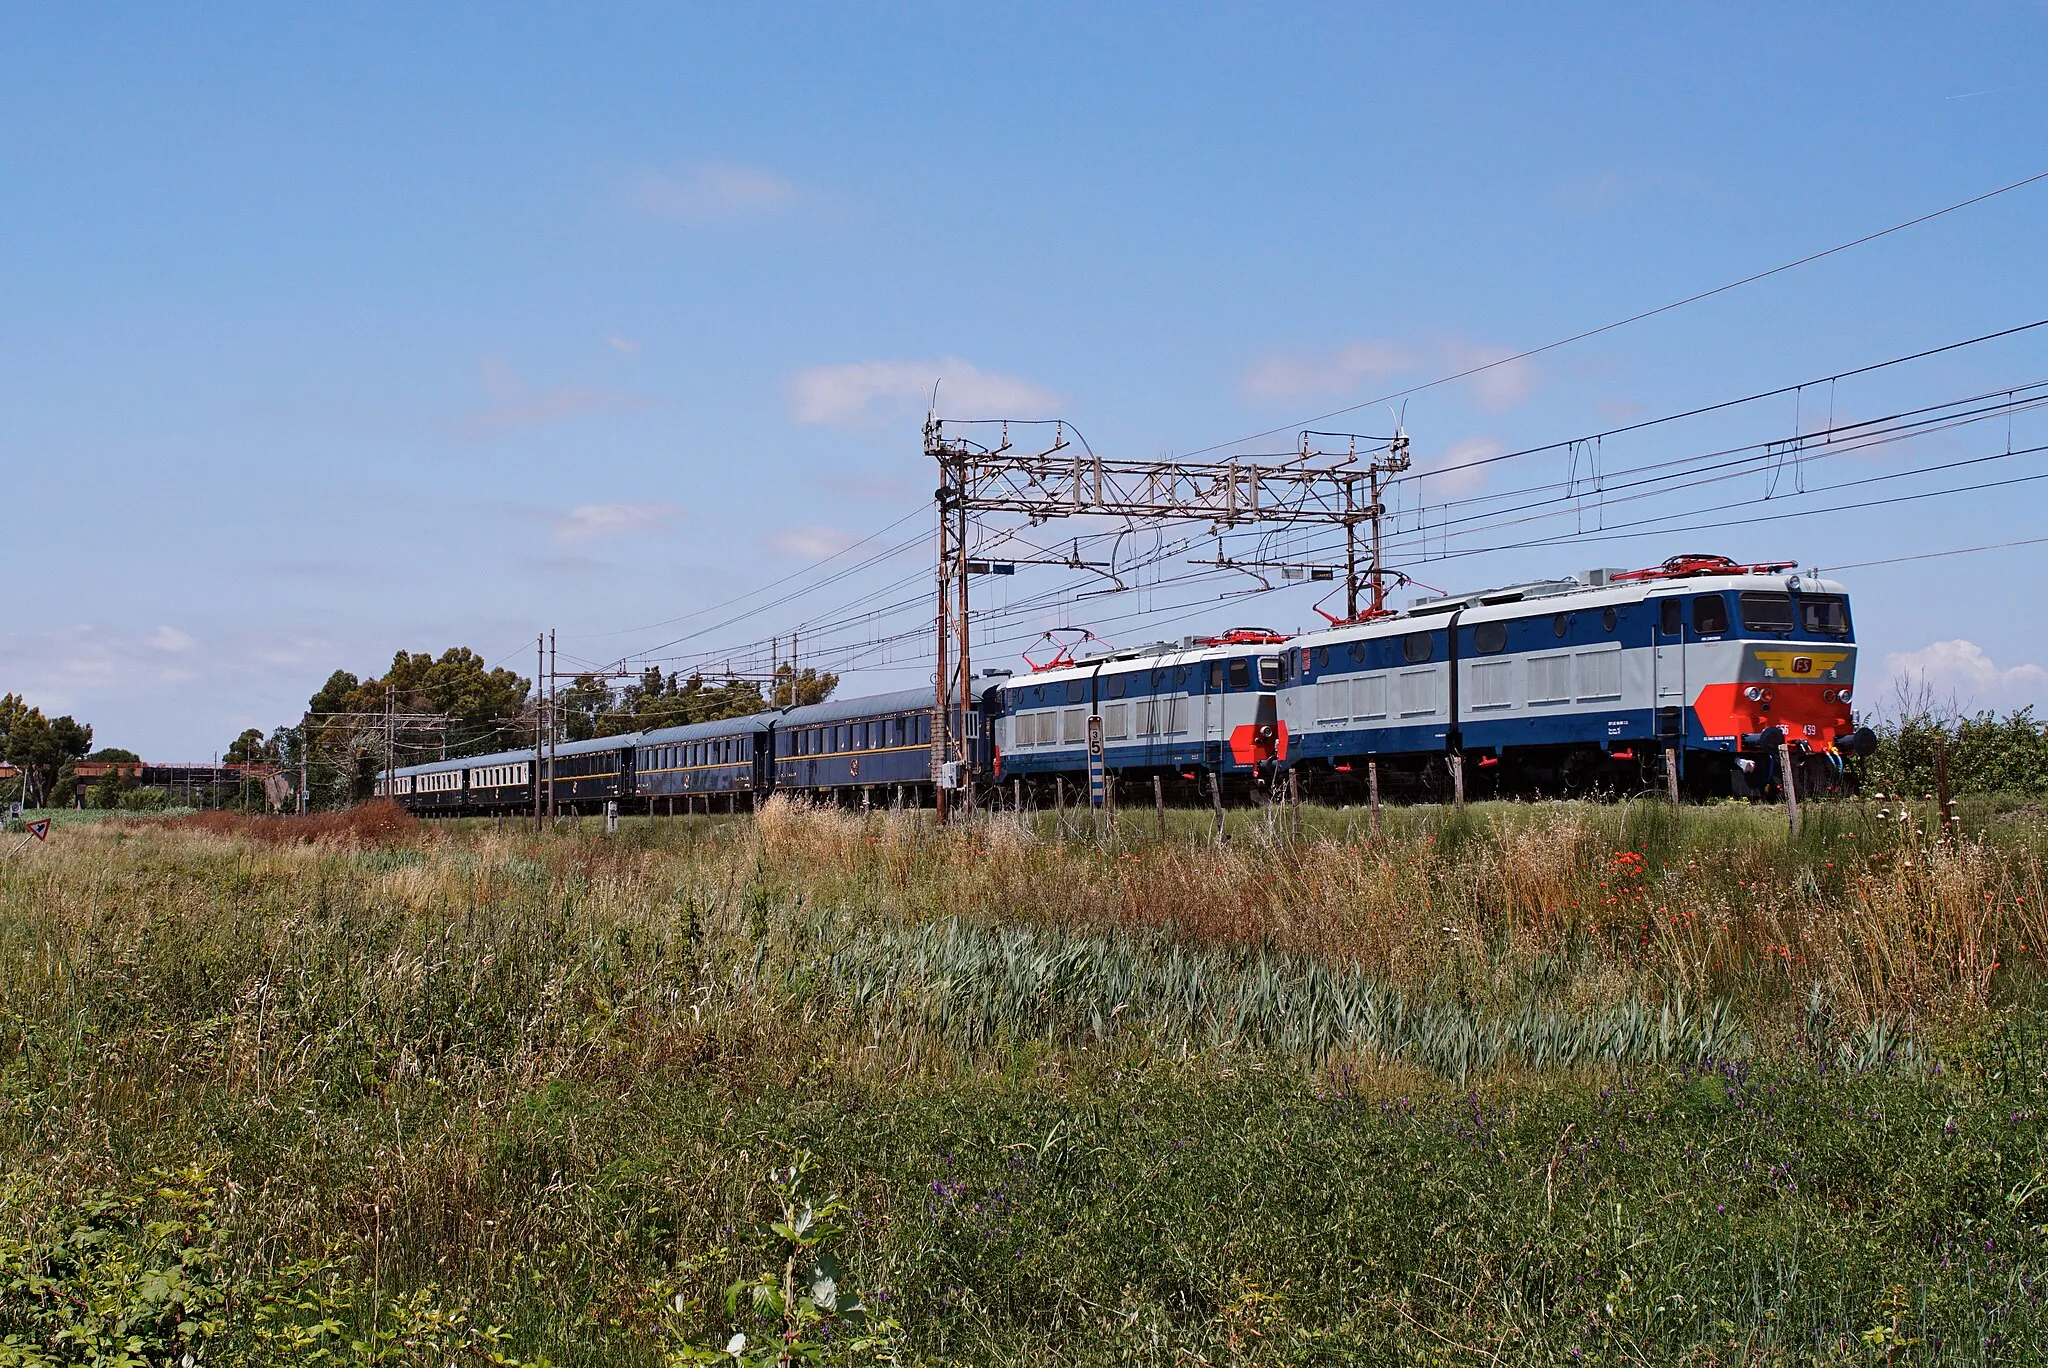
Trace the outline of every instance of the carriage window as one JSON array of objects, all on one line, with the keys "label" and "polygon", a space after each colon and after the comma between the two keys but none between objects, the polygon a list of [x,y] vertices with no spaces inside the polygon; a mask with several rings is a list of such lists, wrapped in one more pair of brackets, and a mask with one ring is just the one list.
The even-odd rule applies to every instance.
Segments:
[{"label": "carriage window", "polygon": [[1693,597],[1693,627],[1695,632],[1702,635],[1723,634],[1728,629],[1728,616],[1726,602],[1720,594],[1707,594]]},{"label": "carriage window", "polygon": [[1791,597],[1786,593],[1746,592],[1738,595],[1743,626],[1751,631],[1791,632],[1794,622]]},{"label": "carriage window", "polygon": [[1507,623],[1495,621],[1478,624],[1474,629],[1474,642],[1477,652],[1481,654],[1495,654],[1504,650],[1507,640]]},{"label": "carriage window", "polygon": [[1682,606],[1677,598],[1666,598],[1659,603],[1659,630],[1663,635],[1679,635],[1682,625]]},{"label": "carriage window", "polygon": [[1250,670],[1248,662],[1242,659],[1228,661],[1228,669],[1229,687],[1240,690],[1250,687]]},{"label": "carriage window", "polygon": [[1807,632],[1833,635],[1847,635],[1850,629],[1846,598],[1830,595],[1804,595],[1800,600],[1802,623]]},{"label": "carriage window", "polygon": [[1420,664],[1430,660],[1433,653],[1433,642],[1431,633],[1425,631],[1409,633],[1403,639],[1403,649],[1404,657],[1410,664]]}]

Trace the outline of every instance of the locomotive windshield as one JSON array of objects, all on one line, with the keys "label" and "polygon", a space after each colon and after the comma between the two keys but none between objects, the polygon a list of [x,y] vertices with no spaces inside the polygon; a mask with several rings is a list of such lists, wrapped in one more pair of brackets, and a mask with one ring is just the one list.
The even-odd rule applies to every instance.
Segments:
[{"label": "locomotive windshield", "polygon": [[1780,632],[1789,633],[1794,627],[1792,600],[1788,593],[1746,592],[1738,595],[1744,628],[1753,631]]},{"label": "locomotive windshield", "polygon": [[1840,636],[1847,635],[1850,630],[1847,602],[1845,598],[1835,595],[1804,595],[1800,601],[1802,622],[1805,630],[1814,633]]},{"label": "locomotive windshield", "polygon": [[1259,684],[1266,687],[1274,687],[1283,682],[1285,672],[1283,659],[1278,656],[1262,656],[1258,661]]}]

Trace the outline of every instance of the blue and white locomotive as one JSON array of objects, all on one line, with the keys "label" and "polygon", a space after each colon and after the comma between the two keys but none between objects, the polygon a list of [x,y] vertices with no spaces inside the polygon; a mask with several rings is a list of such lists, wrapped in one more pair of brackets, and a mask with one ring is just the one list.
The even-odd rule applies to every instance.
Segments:
[{"label": "blue and white locomotive", "polygon": [[1285,637],[1261,628],[1236,628],[1218,637],[1199,637],[1085,658],[1035,672],[1004,685],[996,718],[995,778],[1043,797],[1065,781],[1086,784],[1090,718],[1099,718],[1105,771],[1118,779],[1163,779],[1181,793],[1190,785],[1212,779],[1227,792],[1245,792],[1268,784],[1284,754],[1277,695],[1286,673]]},{"label": "blue and white locomotive", "polygon": [[1378,763],[1383,777],[1433,793],[1444,790],[1455,758],[1471,791],[1565,794],[1599,786],[1630,788],[1662,774],[1668,758],[1689,790],[1702,796],[1745,792],[1785,741],[1820,779],[1838,753],[1868,752],[1875,738],[1852,721],[1854,646],[1847,594],[1839,583],[1798,576],[1785,564],[1743,566],[1717,556],[1687,556],[1641,571],[1598,570],[1578,577],[1419,600],[1404,613],[1305,635],[1289,643],[1290,679],[1279,700],[1290,765],[1321,790],[1353,788],[1364,765]]},{"label": "blue and white locomotive", "polygon": [[[1418,600],[1407,610],[1291,638],[1257,628],[1056,662],[1026,675],[984,674],[957,725],[983,803],[1045,802],[1063,789],[1087,793],[1089,729],[1099,727],[1106,779],[1160,785],[1181,799],[1260,796],[1290,776],[1312,794],[1341,795],[1365,788],[1369,771],[1397,795],[1553,794],[1641,787],[1674,775],[1697,796],[1747,792],[1771,772],[1783,745],[1810,787],[1839,773],[1839,757],[1875,746],[1851,714],[1856,653],[1847,594],[1839,583],[1794,574],[1788,564],[1740,565],[1719,556],[1685,556],[1646,570],[1613,570]],[[774,793],[923,806],[933,797],[932,695],[911,689],[564,745],[537,765],[533,749],[401,767],[376,788],[419,814],[501,814],[533,811],[535,771],[551,764],[557,810],[739,811]]]}]

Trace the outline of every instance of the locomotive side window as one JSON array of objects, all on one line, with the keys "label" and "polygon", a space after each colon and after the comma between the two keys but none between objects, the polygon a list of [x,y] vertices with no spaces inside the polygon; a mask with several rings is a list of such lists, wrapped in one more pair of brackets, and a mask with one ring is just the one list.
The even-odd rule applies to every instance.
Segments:
[{"label": "locomotive side window", "polygon": [[1555,637],[1562,638],[1567,634],[1569,627],[1569,615],[1561,612],[1555,615],[1552,622],[1553,633]]},{"label": "locomotive side window", "polygon": [[1112,698],[1122,698],[1125,694],[1127,681],[1125,676],[1120,674],[1109,676],[1106,682],[1106,694]]},{"label": "locomotive side window", "polygon": [[1673,598],[1666,598],[1659,603],[1659,630],[1662,634],[1675,636],[1680,633],[1682,626],[1682,606],[1680,600]]},{"label": "locomotive side window", "polygon": [[1618,623],[1618,611],[1612,607],[1608,607],[1602,613],[1602,629],[1611,633],[1616,630]]},{"label": "locomotive side window", "polygon": [[1748,630],[1789,633],[1794,625],[1792,602],[1788,593],[1745,592],[1738,595],[1743,626]]},{"label": "locomotive side window", "polygon": [[1208,675],[1208,688],[1210,692],[1222,692],[1224,685],[1224,664],[1220,661],[1215,661],[1210,664]]},{"label": "locomotive side window", "polygon": [[1504,650],[1507,642],[1507,623],[1499,621],[1480,623],[1474,627],[1474,642],[1476,651],[1481,654],[1495,654]]},{"label": "locomotive side window", "polygon": [[1242,659],[1232,659],[1228,664],[1229,687],[1235,690],[1242,690],[1249,687],[1250,681],[1249,663]]},{"label": "locomotive side window", "polygon": [[1805,595],[1800,600],[1802,621],[1805,631],[1830,635],[1847,635],[1850,629],[1847,604],[1843,597],[1831,595]]},{"label": "locomotive side window", "polygon": [[1067,684],[1067,702],[1072,703],[1084,702],[1086,695],[1086,685],[1084,681],[1074,679]]},{"label": "locomotive side window", "polygon": [[[1275,656],[1259,657],[1258,666],[1260,685],[1267,687],[1276,687],[1282,682],[1285,674],[1284,663],[1281,657]],[[1323,649],[1326,658],[1327,648]]]},{"label": "locomotive side window", "polygon": [[1407,634],[1403,639],[1403,649],[1404,657],[1409,664],[1420,664],[1429,661],[1433,653],[1433,641],[1431,633],[1425,631]]},{"label": "locomotive side window", "polygon": [[1696,634],[1709,635],[1724,633],[1728,627],[1728,616],[1726,602],[1720,594],[1705,594],[1693,597],[1693,627]]},{"label": "locomotive side window", "polygon": [[1363,642],[1353,642],[1348,650],[1353,664],[1364,664],[1366,650]]}]

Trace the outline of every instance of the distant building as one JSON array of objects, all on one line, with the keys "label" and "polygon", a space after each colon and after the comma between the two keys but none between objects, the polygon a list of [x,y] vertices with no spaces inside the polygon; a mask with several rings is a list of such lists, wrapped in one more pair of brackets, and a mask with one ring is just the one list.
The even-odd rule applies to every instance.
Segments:
[{"label": "distant building", "polygon": [[83,760],[75,763],[74,771],[82,800],[85,791],[102,783],[117,770],[132,787],[161,788],[175,795],[191,796],[217,787],[238,786],[249,779],[263,779],[280,772],[277,765],[220,764],[196,762],[99,761]]}]

